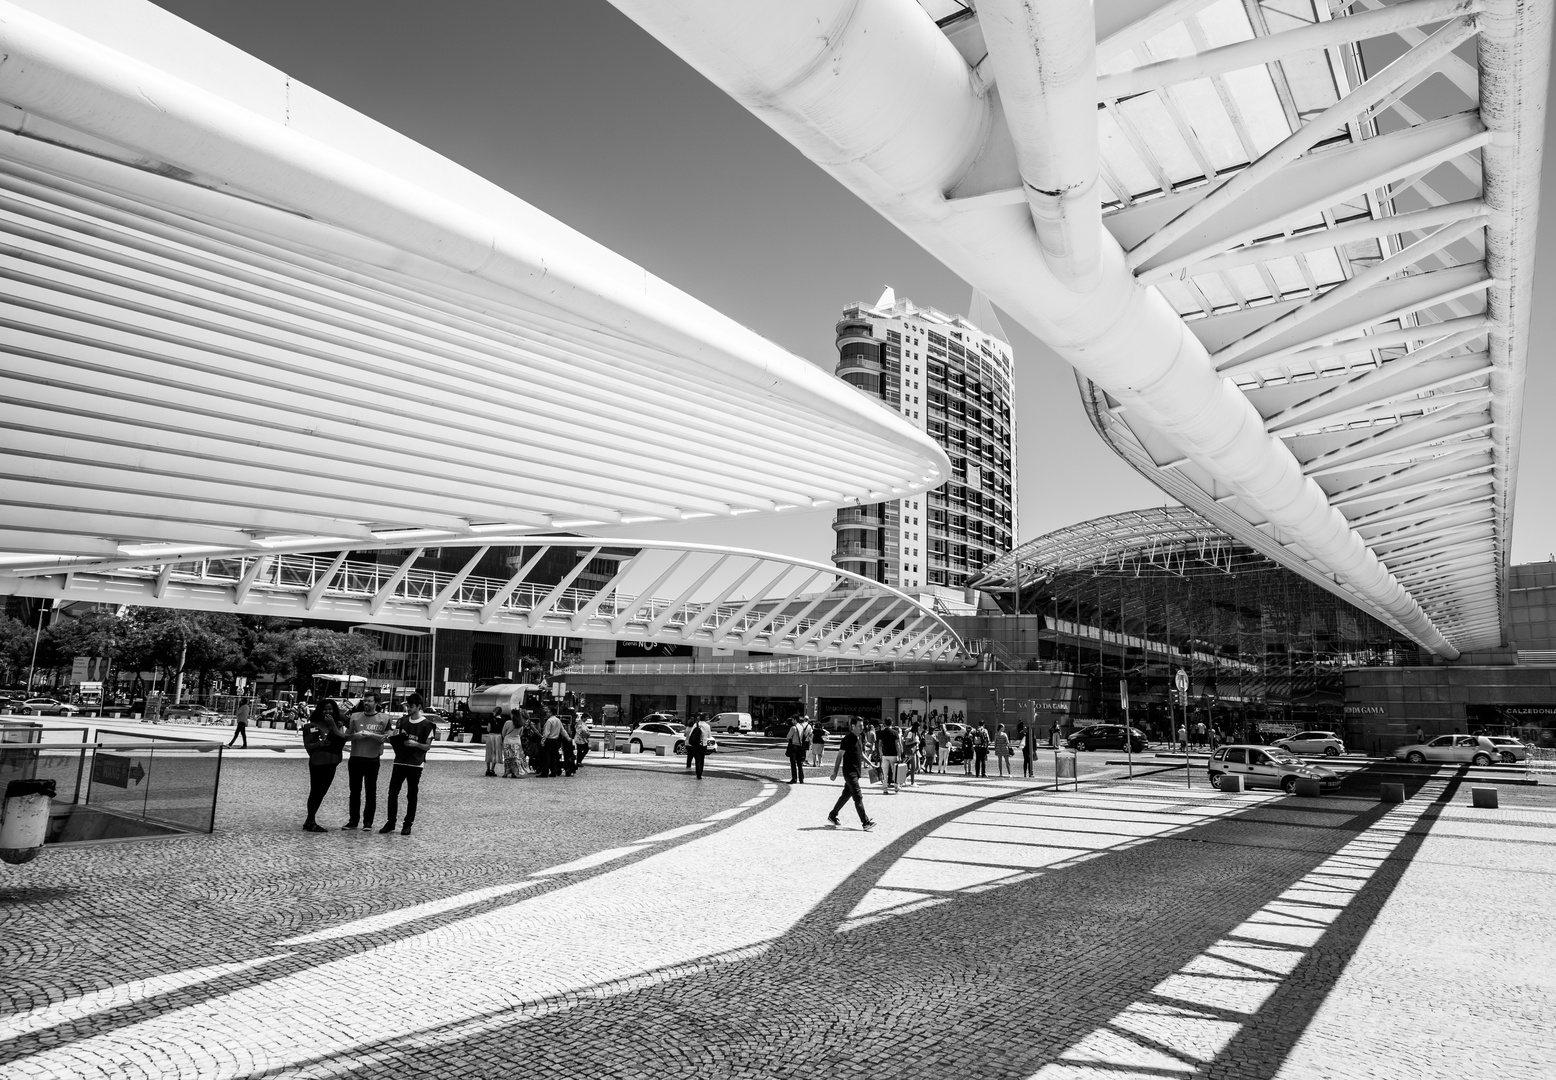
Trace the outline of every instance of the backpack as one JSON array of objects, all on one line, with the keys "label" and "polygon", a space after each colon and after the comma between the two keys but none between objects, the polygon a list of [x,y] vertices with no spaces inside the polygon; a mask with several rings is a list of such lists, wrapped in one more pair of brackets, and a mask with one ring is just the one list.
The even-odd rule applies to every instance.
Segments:
[{"label": "backpack", "polygon": [[691,727],[687,734],[687,745],[693,747],[702,747],[704,740],[703,729],[700,722],[696,722]]}]

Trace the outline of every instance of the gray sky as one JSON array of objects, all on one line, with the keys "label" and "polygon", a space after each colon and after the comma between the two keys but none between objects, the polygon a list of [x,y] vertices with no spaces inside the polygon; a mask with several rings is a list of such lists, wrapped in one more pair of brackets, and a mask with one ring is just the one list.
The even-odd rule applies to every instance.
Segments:
[{"label": "gray sky", "polygon": [[[832,326],[847,301],[875,299],[887,283],[917,303],[965,312],[970,288],[602,0],[157,0],[158,4],[482,175],[794,352],[831,370],[835,357]],[[1167,497],[1113,455],[1090,428],[1081,408],[1071,369],[1006,317],[1017,361],[1018,459],[1021,539],[1105,513],[1168,503]],[[1548,253],[1556,239],[1556,213],[1546,213],[1541,228],[1513,559],[1531,562],[1556,549],[1556,425],[1549,416],[1556,401],[1556,315]],[[654,529],[652,535],[764,549],[825,561],[832,546],[831,513]]]}]

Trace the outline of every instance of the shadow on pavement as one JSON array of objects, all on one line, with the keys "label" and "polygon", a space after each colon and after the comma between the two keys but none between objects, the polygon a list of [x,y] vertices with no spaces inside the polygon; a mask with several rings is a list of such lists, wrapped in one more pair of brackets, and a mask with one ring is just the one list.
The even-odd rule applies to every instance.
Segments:
[{"label": "shadow on pavement", "polygon": [[[331,1076],[444,1074],[606,1077],[1029,1077],[1103,1034],[1130,1008],[1158,1009],[1163,983],[1213,956],[1262,919],[1313,934],[1305,950],[1247,943],[1294,963],[1265,1002],[1248,1010],[1206,1002],[1179,1009],[1185,1021],[1233,1032],[1197,1061],[1143,1037],[1135,1049],[1161,1059],[1151,1066],[1103,1058],[1046,1075],[1208,1075],[1262,1080],[1274,1075],[1408,866],[1436,810],[1386,841],[1388,853],[1340,908],[1326,932],[1318,919],[1323,904],[1281,899],[1372,838],[1366,831],[1395,807],[1349,800],[1350,810],[1326,800],[1287,799],[1261,803],[1171,836],[1115,845],[1105,855],[1012,878],[1013,884],[949,892],[931,905],[869,922],[858,919],[856,907],[915,845],[952,822],[1031,795],[1016,792],[960,808],[893,842],[764,952],[664,975],[647,986],[607,996],[572,995],[548,1008],[490,1017],[478,1032],[422,1032],[411,1039],[355,1050],[321,1066]],[[1298,913],[1292,919],[1268,914],[1280,902]]]}]

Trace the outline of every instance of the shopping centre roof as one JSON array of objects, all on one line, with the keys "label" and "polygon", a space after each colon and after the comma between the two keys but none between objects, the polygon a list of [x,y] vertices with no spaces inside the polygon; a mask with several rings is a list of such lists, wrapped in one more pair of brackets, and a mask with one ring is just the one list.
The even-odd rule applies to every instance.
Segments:
[{"label": "shopping centre roof", "polygon": [[1018,546],[1015,550],[985,567],[971,586],[994,591],[1034,587],[1060,573],[1087,573],[1143,574],[1157,571],[1180,575],[1215,572],[1233,573],[1241,569],[1271,567],[1274,563],[1207,522],[1195,512],[1182,507],[1163,507],[1131,511],[1086,521],[1054,531]]},{"label": "shopping centre roof", "polygon": [[1093,424],[1132,465],[1220,528],[1446,657],[1498,641],[1518,452],[1551,29],[1549,0],[1095,0],[923,0],[922,5],[822,0],[751,6],[712,0],[613,0],[619,7],[1076,366]]}]

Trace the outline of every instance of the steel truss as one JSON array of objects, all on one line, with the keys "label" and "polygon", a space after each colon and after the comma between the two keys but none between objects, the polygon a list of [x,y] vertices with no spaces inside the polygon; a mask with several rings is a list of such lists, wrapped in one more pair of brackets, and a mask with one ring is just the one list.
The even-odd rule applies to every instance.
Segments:
[{"label": "steel truss", "polygon": [[618,6],[1024,324],[1077,368],[1088,413],[1103,438],[1134,467],[1227,533],[1446,657],[1498,643],[1516,474],[1551,28],[1550,0],[1302,0],[1294,4],[1257,0],[925,1],[793,0],[761,12],[712,0],[613,0]]}]

